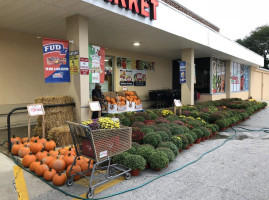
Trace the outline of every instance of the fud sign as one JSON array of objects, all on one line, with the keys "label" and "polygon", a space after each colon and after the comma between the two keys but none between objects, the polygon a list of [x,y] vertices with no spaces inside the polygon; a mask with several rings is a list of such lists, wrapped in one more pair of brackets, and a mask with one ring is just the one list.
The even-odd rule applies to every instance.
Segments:
[{"label": "fud sign", "polygon": [[140,15],[144,17],[150,17],[151,20],[156,20],[156,8],[159,4],[158,0],[104,0],[105,2],[109,2],[114,5],[118,5],[119,7],[124,8],[127,10],[131,10],[132,12]]}]

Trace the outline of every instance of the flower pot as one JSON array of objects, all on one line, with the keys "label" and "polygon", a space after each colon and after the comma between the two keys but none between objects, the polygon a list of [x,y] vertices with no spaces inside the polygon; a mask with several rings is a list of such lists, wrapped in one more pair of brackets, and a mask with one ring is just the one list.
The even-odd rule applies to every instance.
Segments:
[{"label": "flower pot", "polygon": [[179,151],[181,154],[182,150],[182,149],[180,149]]},{"label": "flower pot", "polygon": [[152,169],[155,171],[161,171],[163,169]]},{"label": "flower pot", "polygon": [[190,148],[190,143],[186,148],[186,150]]},{"label": "flower pot", "polygon": [[150,167],[149,163],[146,163],[145,168],[145,169],[149,169]]},{"label": "flower pot", "polygon": [[132,176],[138,176],[140,171],[139,169],[133,169],[135,170],[131,170],[130,172]]},{"label": "flower pot", "polygon": [[204,138],[207,140],[209,140],[210,137],[208,136]]},{"label": "flower pot", "polygon": [[192,146],[193,146],[193,142],[192,144],[189,145]]},{"label": "flower pot", "polygon": [[205,137],[202,137],[201,140],[203,143],[205,141]]},{"label": "flower pot", "polygon": [[195,144],[199,144],[201,142],[201,138],[197,138],[195,141]]}]

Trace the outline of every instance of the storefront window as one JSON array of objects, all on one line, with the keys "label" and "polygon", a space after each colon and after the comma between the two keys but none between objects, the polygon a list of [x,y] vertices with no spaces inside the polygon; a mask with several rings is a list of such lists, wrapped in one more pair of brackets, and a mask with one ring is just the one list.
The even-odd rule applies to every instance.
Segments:
[{"label": "storefront window", "polygon": [[221,60],[216,58],[212,58],[212,93],[224,93],[225,91],[225,80],[226,62],[223,60]]},{"label": "storefront window", "polygon": [[231,92],[235,92],[248,90],[249,88],[249,66],[248,66],[241,64],[233,62],[233,65],[231,71],[231,77],[230,75],[231,81]]}]

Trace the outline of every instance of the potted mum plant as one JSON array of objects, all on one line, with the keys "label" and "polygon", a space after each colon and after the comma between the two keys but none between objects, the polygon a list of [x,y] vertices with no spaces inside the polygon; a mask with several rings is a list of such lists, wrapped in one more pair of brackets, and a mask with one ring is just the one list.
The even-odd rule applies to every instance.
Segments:
[{"label": "potted mum plant", "polygon": [[149,158],[149,163],[151,168],[156,171],[159,171],[166,167],[167,167],[167,166],[169,162],[169,160],[166,154],[167,153],[165,153],[161,151],[155,151]]},{"label": "potted mum plant", "polygon": [[146,161],[141,155],[130,155],[126,157],[125,162],[126,167],[130,168],[131,170],[130,172],[132,176],[138,176],[140,172],[140,171],[145,169]]}]

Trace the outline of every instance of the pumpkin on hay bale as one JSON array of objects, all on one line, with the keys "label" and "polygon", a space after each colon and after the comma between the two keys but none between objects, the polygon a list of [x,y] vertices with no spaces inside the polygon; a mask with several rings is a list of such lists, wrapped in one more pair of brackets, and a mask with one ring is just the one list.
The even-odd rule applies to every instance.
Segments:
[{"label": "pumpkin on hay bale", "polygon": [[[76,121],[75,118],[75,114],[74,107],[72,106],[62,106],[60,107],[54,107],[44,108],[45,110],[45,122],[46,120],[45,129],[45,137],[48,138],[49,131],[54,128],[59,127],[66,125],[65,121]],[[68,96],[48,96],[44,97],[40,97],[36,99],[35,98],[35,103],[41,103],[44,105],[63,104],[72,103],[74,102],[72,98]],[[34,129],[34,133],[37,135],[42,136],[42,116],[39,116],[37,120],[37,124],[35,128]],[[52,139],[54,138],[49,138]]]}]

